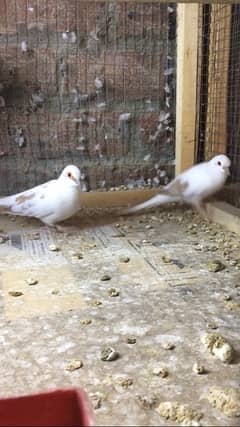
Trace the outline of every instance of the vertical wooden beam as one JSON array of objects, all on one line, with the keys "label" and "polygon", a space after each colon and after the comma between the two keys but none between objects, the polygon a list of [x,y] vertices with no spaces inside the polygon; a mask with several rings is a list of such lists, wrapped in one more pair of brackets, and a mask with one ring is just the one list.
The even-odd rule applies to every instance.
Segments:
[{"label": "vertical wooden beam", "polygon": [[209,48],[208,86],[208,101],[206,125],[205,138],[205,156],[206,160],[217,154],[226,152],[227,142],[227,124],[228,102],[228,81],[229,57],[231,34],[231,4],[216,4],[211,7],[210,41]]},{"label": "vertical wooden beam", "polygon": [[190,3],[186,4],[177,4],[177,83],[176,106],[176,174],[178,174],[187,168],[193,165],[195,158],[196,126],[197,98],[197,68],[198,46],[198,25],[199,9],[200,5],[196,3]]},{"label": "vertical wooden beam", "polygon": [[202,77],[203,54],[203,4],[199,4],[198,23],[198,45],[197,50],[198,48],[197,57],[197,80],[196,84],[197,88],[196,93],[196,114],[195,137],[195,160],[199,159],[198,158],[199,150],[198,152],[199,147],[200,137],[199,130],[200,132],[201,110],[202,106],[201,105],[201,101],[202,79],[203,75]]}]

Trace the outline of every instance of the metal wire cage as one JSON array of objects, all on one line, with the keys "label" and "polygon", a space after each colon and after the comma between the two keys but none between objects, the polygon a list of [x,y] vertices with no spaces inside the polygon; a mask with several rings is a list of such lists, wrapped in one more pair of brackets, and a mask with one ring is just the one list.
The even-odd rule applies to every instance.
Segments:
[{"label": "metal wire cage", "polygon": [[0,191],[2,195],[26,189],[58,175],[63,166],[71,162],[81,167],[83,190],[108,188],[124,184],[127,188],[147,186],[157,186],[168,182],[174,160],[175,102],[175,5],[153,1],[145,3],[134,1],[119,2],[68,0],[0,0]]},{"label": "metal wire cage", "polygon": [[226,153],[230,158],[232,163],[231,172],[231,178],[224,194],[225,199],[236,207],[240,207],[240,193],[239,189],[240,173],[240,86],[240,75],[239,71],[240,63],[240,5],[236,4],[209,4],[201,7],[201,11],[199,25],[200,29],[198,63],[199,85],[198,89],[199,97],[198,132],[197,138],[198,142],[198,160],[208,159],[214,155],[221,153]]}]

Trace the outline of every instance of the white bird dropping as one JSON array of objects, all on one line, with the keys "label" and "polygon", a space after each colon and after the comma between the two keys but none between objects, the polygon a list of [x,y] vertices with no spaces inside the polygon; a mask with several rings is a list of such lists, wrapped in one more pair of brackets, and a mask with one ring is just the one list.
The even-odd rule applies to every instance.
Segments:
[{"label": "white bird dropping", "polygon": [[104,84],[103,80],[99,79],[101,78],[96,77],[94,82],[95,84],[96,89],[98,90],[102,89]]},{"label": "white bird dropping", "polygon": [[21,49],[23,53],[27,52],[28,48],[27,43],[26,41],[22,41],[21,44]]}]

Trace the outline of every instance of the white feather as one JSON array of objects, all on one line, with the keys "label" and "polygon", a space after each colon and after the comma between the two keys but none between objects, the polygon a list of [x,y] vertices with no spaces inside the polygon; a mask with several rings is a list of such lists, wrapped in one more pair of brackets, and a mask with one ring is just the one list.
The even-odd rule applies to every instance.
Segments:
[{"label": "white feather", "polygon": [[17,215],[37,218],[46,224],[51,226],[72,216],[80,209],[80,170],[75,166],[69,164],[62,172],[58,179],[52,180],[26,191],[0,199],[0,212]]},{"label": "white feather", "polygon": [[128,209],[127,213],[135,212],[147,208],[169,203],[182,201],[198,208],[206,198],[213,195],[223,187],[229,174],[229,168],[231,164],[230,159],[224,155],[218,155],[209,161],[197,164],[180,174],[172,181],[161,190],[160,190],[158,195],[154,196],[150,200]]}]

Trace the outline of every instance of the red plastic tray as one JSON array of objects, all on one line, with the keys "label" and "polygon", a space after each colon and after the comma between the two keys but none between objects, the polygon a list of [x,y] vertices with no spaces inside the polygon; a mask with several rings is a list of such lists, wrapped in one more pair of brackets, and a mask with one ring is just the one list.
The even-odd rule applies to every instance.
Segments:
[{"label": "red plastic tray", "polygon": [[68,388],[66,389],[59,389],[51,391],[43,392],[37,394],[8,398],[4,398],[0,399],[0,426],[34,426],[81,426],[88,427],[93,426],[93,418],[89,403],[85,392],[78,388]]}]

